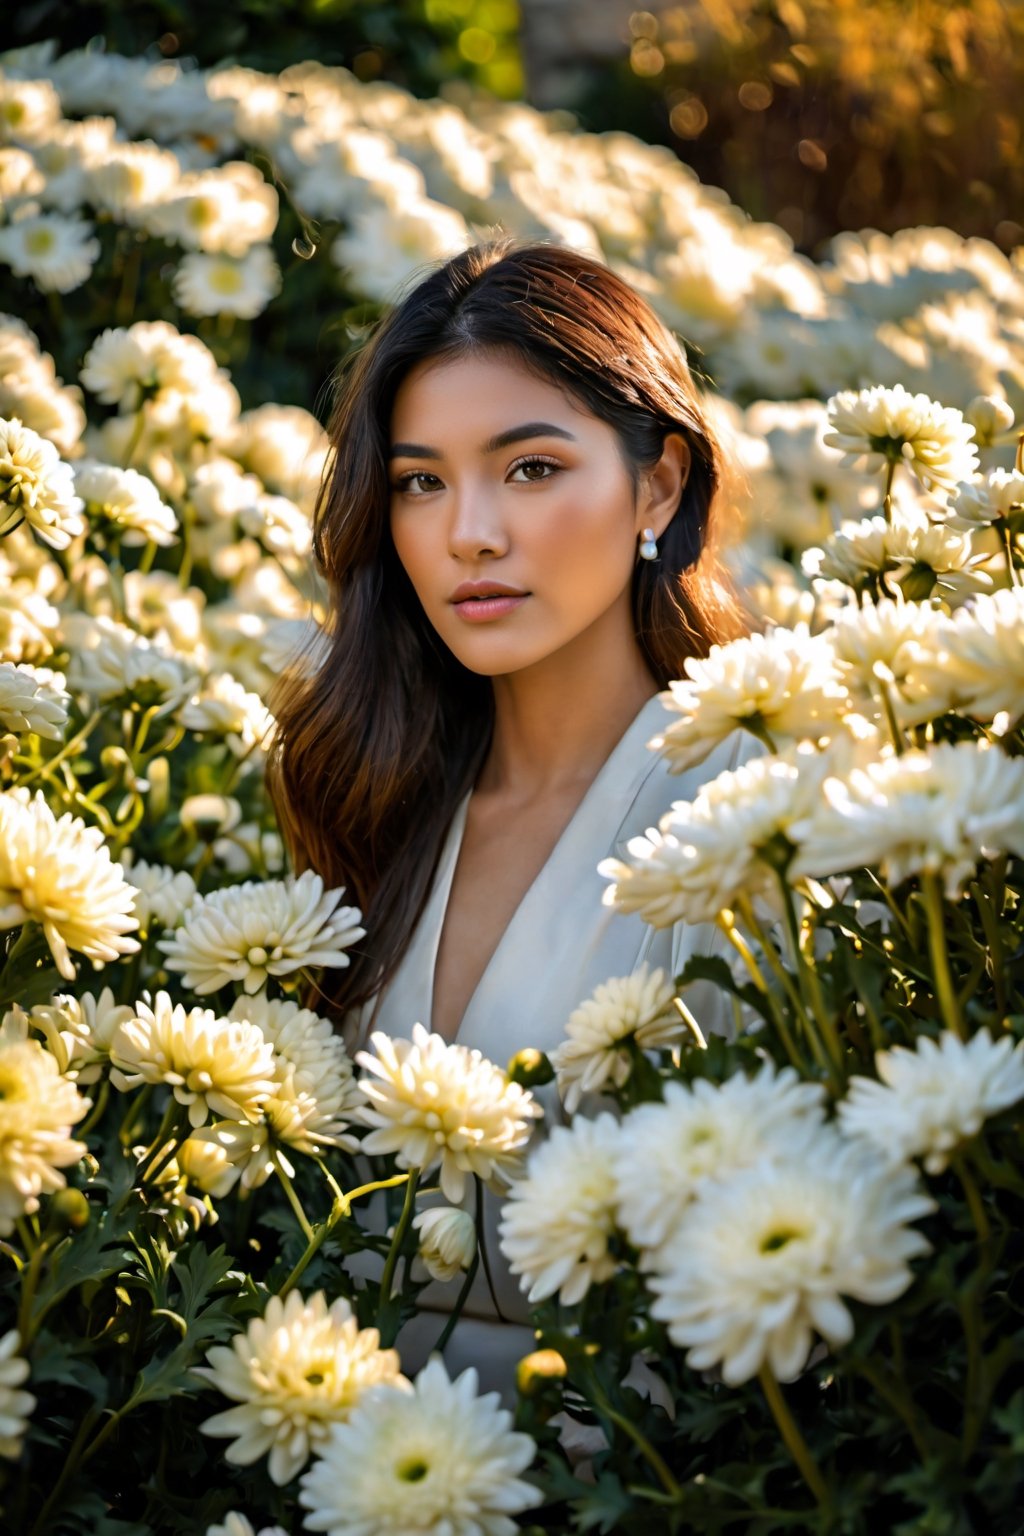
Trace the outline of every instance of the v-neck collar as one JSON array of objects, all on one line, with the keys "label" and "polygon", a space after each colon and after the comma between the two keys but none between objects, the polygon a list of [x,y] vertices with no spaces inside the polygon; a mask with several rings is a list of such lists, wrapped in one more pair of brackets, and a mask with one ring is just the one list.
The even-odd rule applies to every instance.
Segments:
[{"label": "v-neck collar", "polygon": [[[577,867],[571,855],[578,846],[581,857],[594,846],[589,826],[592,816],[608,829],[609,843],[626,813],[637,789],[657,763],[653,751],[646,763],[637,749],[664,725],[664,708],[657,694],[647,700],[630,723],[591,782],[549,854],[508,921],[469,999],[453,1039],[458,1041],[480,1005],[517,928],[521,928],[532,907],[561,867]],[[435,880],[434,889],[423,918],[425,951],[425,1027],[432,1029],[433,996],[438,952],[466,824],[471,790],[459,804],[452,819]]]}]

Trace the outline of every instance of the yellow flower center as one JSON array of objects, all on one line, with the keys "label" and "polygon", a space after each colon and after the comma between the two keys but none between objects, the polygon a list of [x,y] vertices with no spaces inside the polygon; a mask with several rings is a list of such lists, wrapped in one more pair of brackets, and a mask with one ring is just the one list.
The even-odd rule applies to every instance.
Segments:
[{"label": "yellow flower center", "polygon": [[413,1483],[423,1480],[427,1476],[429,1469],[427,1464],[420,1458],[416,1456],[404,1459],[396,1468],[397,1475],[401,1480]]},{"label": "yellow flower center", "polygon": [[50,252],[56,244],[54,232],[45,226],[34,230],[27,235],[25,243],[27,252],[32,255],[44,255]]},{"label": "yellow flower center", "polygon": [[214,291],[224,294],[233,294],[239,291],[243,286],[241,273],[237,267],[224,264],[213,268],[210,274],[210,285]]}]

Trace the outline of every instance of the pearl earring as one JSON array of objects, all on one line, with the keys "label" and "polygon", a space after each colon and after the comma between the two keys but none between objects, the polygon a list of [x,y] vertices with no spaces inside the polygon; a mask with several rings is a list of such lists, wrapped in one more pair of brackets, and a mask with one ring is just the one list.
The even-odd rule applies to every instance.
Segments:
[{"label": "pearl earring", "polygon": [[642,541],[639,547],[639,556],[646,561],[652,561],[658,559],[658,552],[654,530],[650,528],[644,528],[641,535]]}]

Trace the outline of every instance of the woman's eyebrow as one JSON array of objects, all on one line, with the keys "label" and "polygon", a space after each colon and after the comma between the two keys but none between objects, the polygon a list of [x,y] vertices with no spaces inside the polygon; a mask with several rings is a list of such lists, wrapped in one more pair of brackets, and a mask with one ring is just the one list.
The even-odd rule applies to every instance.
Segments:
[{"label": "woman's eyebrow", "polygon": [[[541,436],[556,436],[572,441],[577,441],[573,433],[552,423],[540,422],[530,422],[498,433],[484,444],[482,451],[486,456],[514,443]],[[440,451],[426,445],[402,442],[391,445],[388,457],[404,457],[438,459],[443,457]]]}]

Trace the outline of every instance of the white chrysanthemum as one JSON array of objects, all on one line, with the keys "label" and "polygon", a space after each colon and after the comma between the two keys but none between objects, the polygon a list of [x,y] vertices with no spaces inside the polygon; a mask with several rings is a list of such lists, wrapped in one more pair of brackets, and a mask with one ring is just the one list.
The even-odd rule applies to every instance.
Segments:
[{"label": "white chrysanthemum", "polygon": [[69,698],[63,687],[64,677],[47,669],[38,669],[30,665],[0,662],[0,726],[13,733],[32,732],[53,740],[61,740],[67,725]]},{"label": "white chrysanthemum", "polygon": [[877,864],[894,886],[912,875],[934,873],[942,877],[947,895],[954,900],[980,860],[1006,851],[1024,855],[1024,760],[1008,758],[1001,750],[973,741],[955,745],[943,744],[877,760],[825,780],[820,799],[805,820],[789,829],[792,840],[799,845],[790,870],[790,878],[808,875],[823,877]]},{"label": "white chrysanthemum", "polygon": [[227,1123],[214,1125],[199,1133],[200,1137],[219,1146],[241,1174],[244,1188],[258,1187],[273,1174],[276,1156],[289,1174],[294,1171],[284,1149],[314,1157],[332,1147],[358,1151],[358,1143],[349,1130],[364,1102],[346,1049],[328,1021],[288,1000],[268,1000],[264,994],[237,999],[228,1018],[248,1020],[257,1025],[274,1050],[273,1089],[262,1105],[261,1120],[250,1124]]},{"label": "white chrysanthemum", "polygon": [[5,263],[19,276],[31,278],[38,289],[44,292],[67,293],[79,287],[88,280],[100,255],[100,242],[94,237],[92,224],[84,220],[55,213],[27,211],[0,230],[0,262]]},{"label": "white chrysanthemum", "polygon": [[178,711],[178,721],[190,730],[224,736],[237,755],[243,755],[258,745],[268,747],[274,719],[257,694],[247,690],[228,672],[219,672],[207,678],[201,691],[185,703]]},{"label": "white chrysanthemum", "polygon": [[309,511],[322,479],[329,452],[329,441],[323,428],[314,416],[300,407],[265,405],[243,413],[233,433],[222,445],[244,468],[254,474],[272,492],[288,497]]},{"label": "white chrysanthemum", "polygon": [[133,226],[148,226],[154,208],[170,194],[180,179],[181,169],[177,156],[171,151],[146,142],[128,143],[113,140],[102,157],[87,169],[88,198],[96,207],[114,215],[117,220]]},{"label": "white chrysanthemum", "polygon": [[188,1108],[188,1118],[193,1128],[203,1125],[211,1113],[236,1121],[256,1120],[273,1088],[274,1059],[272,1047],[256,1024],[219,1017],[211,1010],[199,1007],[186,1011],[182,1004],[173,1005],[167,992],[158,990],[152,1004],[136,1003],[132,1018],[119,1024],[110,1046],[111,1080],[123,1092],[147,1083],[170,1085],[177,1101]]},{"label": "white chrysanthemum", "polygon": [[800,1081],[791,1067],[778,1072],[769,1062],[751,1079],[738,1072],[719,1086],[700,1078],[689,1085],[667,1082],[662,1103],[644,1103],[630,1112],[620,1124],[615,1169],[618,1224],[635,1247],[649,1252],[659,1249],[672,1235],[689,1205],[708,1179],[724,1179],[739,1169],[799,1155],[800,1147],[812,1138],[823,1122],[824,1091],[820,1085]]},{"label": "white chrysanthemum", "polygon": [[72,1127],[85,1116],[90,1102],[81,1096],[74,1083],[62,1075],[56,1058],[28,1034],[29,1022],[23,1011],[8,1012],[0,1026],[0,1235],[10,1235],[16,1219],[39,1210],[39,1196],[63,1188],[67,1181],[59,1170],[77,1162],[86,1152],[85,1144],[72,1139]]},{"label": "white chrysanthemum", "polygon": [[220,1199],[228,1195],[239,1181],[241,1169],[232,1163],[223,1147],[205,1138],[201,1130],[193,1133],[178,1148],[170,1166],[186,1178],[187,1183],[215,1199]]},{"label": "white chrysanthemum", "polygon": [[61,615],[39,588],[39,578],[20,574],[18,565],[9,559],[5,547],[0,547],[0,656],[11,662],[41,662],[53,653]]},{"label": "white chrysanthemum", "polygon": [[940,1174],[962,1144],[977,1135],[985,1120],[1024,1099],[1024,1042],[1016,1045],[1008,1035],[994,1042],[984,1027],[966,1043],[947,1031],[938,1040],[920,1036],[913,1051],[901,1046],[877,1053],[874,1065],[881,1081],[859,1076],[852,1077],[846,1098],[838,1105],[843,1132],[870,1142],[881,1155],[897,1163],[921,1157],[929,1174]]},{"label": "white chrysanthemum", "polygon": [[1024,589],[1017,587],[980,595],[951,616],[939,620],[934,643],[912,652],[902,688],[908,720],[918,723],[953,709],[981,722],[992,722],[998,734],[1007,732],[1024,716]]},{"label": "white chrysanthemum", "polygon": [[226,254],[190,253],[183,258],[173,276],[172,285],[175,301],[184,313],[197,316],[231,315],[250,320],[261,314],[280,290],[282,281],[280,269],[269,246],[255,245],[240,258]]},{"label": "white chrysanthemum", "polygon": [[[278,222],[279,203],[276,189],[267,182],[256,166],[246,161],[234,161],[214,168],[188,173],[181,177],[171,196],[162,200],[153,210],[147,222],[154,231],[195,251],[244,259],[253,247],[270,255],[268,245]],[[217,313],[213,311],[192,311],[198,313]]]},{"label": "white chrysanthemum", "polygon": [[727,1384],[737,1386],[766,1366],[779,1381],[793,1381],[805,1367],[816,1331],[834,1348],[849,1341],[855,1328],[843,1296],[878,1306],[897,1299],[913,1281],[909,1261],[930,1250],[924,1235],[907,1225],[935,1209],[910,1168],[890,1166],[863,1147],[823,1127],[815,1144],[789,1162],[767,1161],[704,1187],[661,1252],[658,1272],[649,1283],[656,1296],[651,1313],[667,1324],[671,1341],[688,1350],[687,1363],[696,1370],[719,1368]]},{"label": "white chrysanthemum", "polygon": [[136,411],[145,400],[162,393],[172,396],[175,411],[179,409],[178,397],[196,393],[201,394],[219,377],[216,362],[209,350],[198,338],[182,334],[166,321],[137,322],[127,329],[108,329],[103,331],[86,354],[80,374],[82,385],[101,400],[129,412]]},{"label": "white chrysanthemum", "polygon": [[59,95],[50,80],[30,80],[4,77],[0,82],[0,142],[34,143],[44,139],[58,123],[61,117],[61,103]]},{"label": "white chrysanthemum", "polygon": [[72,538],[83,532],[85,526],[80,515],[81,504],[74,491],[73,471],[61,459],[54,445],[15,419],[0,419],[0,537],[25,521],[45,543],[58,550],[67,548]]},{"label": "white chrysanthemum", "polygon": [[905,463],[928,488],[952,490],[961,481],[971,478],[978,464],[973,429],[958,410],[944,407],[923,394],[912,394],[899,384],[891,388],[879,387],[839,393],[826,402],[832,431],[824,437],[825,443],[842,451],[848,460],[874,471],[887,463]]},{"label": "white chrysanthemum", "polygon": [[450,257],[470,244],[469,231],[462,216],[454,209],[427,198],[408,198],[399,206],[371,206],[354,214],[350,228],[336,239],[331,248],[332,261],[346,270],[355,289],[369,298],[388,301],[394,297],[396,289],[425,263]]},{"label": "white chrysanthemum", "polygon": [[837,614],[828,633],[840,674],[856,705],[871,707],[877,715],[882,687],[888,688],[893,706],[900,704],[902,686],[908,670],[924,652],[934,651],[942,625],[942,614],[928,603],[904,602],[883,599],[875,604],[852,605]]},{"label": "white chrysanthemum", "polygon": [[9,928],[30,919],[40,923],[60,974],[71,981],[77,974],[68,950],[77,950],[97,962],[108,962],[138,950],[138,941],[128,936],[138,925],[132,910],[132,892],[119,865],[113,862],[100,830],[67,813],[56,819],[39,792],[31,800],[26,789],[0,794],[0,926]]},{"label": "white chrysanthemum", "polygon": [[656,929],[679,922],[713,922],[741,896],[751,899],[774,894],[774,868],[783,861],[791,825],[804,817],[817,798],[829,758],[810,749],[786,755],[760,757],[722,774],[701,789],[692,802],[676,802],[658,826],[627,842],[628,862],[611,857],[598,864],[598,872],[614,882],[604,891],[603,903],[626,913],[637,913]]},{"label": "white chrysanthemum", "polygon": [[0,1459],[18,1460],[28,1420],[36,1405],[36,1397],[23,1389],[23,1384],[29,1376],[29,1363],[19,1352],[20,1336],[16,1329],[11,1329],[0,1338]]},{"label": "white chrysanthemum", "polygon": [[318,1450],[319,1458],[303,1476],[299,1500],[308,1511],[303,1526],[335,1536],[494,1536],[516,1536],[519,1526],[514,1517],[541,1502],[541,1492],[521,1478],[537,1451],[531,1437],[512,1430],[512,1413],[500,1407],[497,1392],[477,1396],[478,1374],[472,1366],[451,1382],[441,1358],[434,1358],[420,1372],[412,1389],[375,1391],[360,1402],[344,1424],[334,1427]]},{"label": "white chrysanthemum", "polygon": [[442,1283],[450,1281],[462,1271],[468,1271],[477,1249],[475,1222],[467,1210],[450,1206],[443,1206],[422,1211],[413,1219],[413,1226],[418,1235],[418,1257],[431,1277]]},{"label": "white chrysanthemum", "polygon": [[226,985],[240,983],[247,994],[258,992],[269,976],[288,976],[307,966],[345,967],[350,962],[345,950],[365,935],[358,908],[340,905],[343,889],[325,891],[322,877],[308,870],[297,877],[259,882],[249,881],[198,897],[184,916],[180,928],[159,941],[169,970],[183,972],[184,984],[201,995]]},{"label": "white chrysanthemum", "polygon": [[958,486],[950,511],[945,520],[952,527],[968,531],[987,527],[997,521],[1005,521],[1012,515],[1020,516],[1024,511],[1024,474],[1014,470],[995,469],[975,482],[964,483]]},{"label": "white chrysanthemum", "polygon": [[129,626],[104,615],[93,616],[84,612],[71,612],[64,618],[61,634],[70,654],[67,669],[68,684],[73,691],[86,693],[100,703],[122,698],[146,709],[157,706],[161,713],[171,712],[195,687],[199,677],[190,659],[140,634]]},{"label": "white chrysanthemum", "polygon": [[755,634],[712,649],[707,658],[686,661],[686,678],[670,683],[669,691],[659,696],[668,709],[681,716],[651,740],[650,746],[660,749],[668,760],[670,772],[678,773],[703,761],[714,747],[740,726],[769,739],[777,746],[807,738],[818,738],[832,734],[848,700],[836,674],[831,650],[821,637],[811,637],[803,625],[792,631],[775,628],[770,634]]},{"label": "white chrysanthemum", "polygon": [[0,148],[0,204],[14,211],[22,200],[35,198],[46,187],[46,180],[32,155],[26,150],[9,146]]},{"label": "white chrysanthemum", "polygon": [[175,512],[162,500],[153,480],[133,470],[89,462],[77,465],[75,469],[76,489],[90,515],[101,518],[116,527],[125,546],[141,545],[150,541],[167,547],[176,541],[178,522]]},{"label": "white chrysanthemum", "polygon": [[631,976],[612,979],[598,986],[594,994],[573,1011],[566,1025],[566,1038],[550,1056],[556,1072],[559,1092],[570,1114],[575,1112],[584,1093],[601,1092],[607,1083],[620,1087],[629,1076],[631,1066],[630,1041],[642,1049],[664,1048],[678,1041],[686,1031],[682,1019],[673,1006],[674,989],[660,969],[650,973],[645,963]]},{"label": "white chrysanthemum", "polygon": [[365,1075],[359,1083],[369,1103],[360,1116],[372,1129],[362,1144],[368,1154],[394,1154],[399,1166],[427,1173],[440,1164],[440,1184],[446,1199],[457,1204],[463,1199],[467,1175],[501,1180],[517,1167],[531,1132],[531,1121],[542,1114],[532,1095],[475,1050],[447,1041],[415,1024],[411,1040],[393,1039],[380,1031],[370,1037],[376,1053],[358,1052],[356,1062],[381,1081]]},{"label": "white chrysanthemum", "polygon": [[257,1533],[249,1520],[240,1512],[230,1511],[224,1517],[222,1522],[208,1527],[205,1536],[288,1536],[281,1526],[264,1527]]},{"label": "white chrysanthemum", "polygon": [[530,1155],[524,1175],[513,1182],[499,1227],[502,1250],[531,1305],[557,1293],[564,1305],[579,1303],[591,1285],[609,1279],[617,1266],[608,1244],[616,1225],[616,1165],[618,1158],[618,1122],[608,1113],[592,1119],[577,1117],[570,1126],[556,1126]]},{"label": "white chrysanthemum", "polygon": [[186,870],[175,870],[169,866],[121,858],[126,878],[133,887],[133,904],[141,931],[147,934],[155,921],[166,928],[173,928],[178,924],[196,896],[196,885],[191,875]]},{"label": "white chrysanthemum", "polygon": [[254,504],[242,508],[239,514],[239,522],[243,531],[259,539],[266,549],[277,555],[302,557],[308,554],[311,547],[312,533],[310,521],[304,512],[286,497],[261,494]]},{"label": "white chrysanthemum", "polygon": [[306,1301],[293,1289],[284,1301],[272,1295],[263,1316],[255,1319],[227,1345],[209,1349],[206,1366],[195,1368],[217,1391],[239,1404],[206,1420],[201,1427],[206,1434],[232,1439],[224,1454],[231,1464],[248,1466],[269,1453],[268,1474],[279,1486],[291,1481],[328,1439],[330,1426],[344,1421],[367,1389],[406,1380],[399,1373],[399,1359],[395,1350],[380,1350],[377,1329],[359,1329],[348,1302],[340,1297],[329,1308],[321,1291]]},{"label": "white chrysanthemum", "polygon": [[908,597],[925,596],[936,586],[954,591],[985,581],[975,568],[988,557],[974,553],[970,536],[945,524],[933,524],[921,509],[905,506],[895,508],[891,524],[879,515],[857,522],[844,522],[821,548],[806,552],[802,564],[809,575],[842,582],[857,591],[876,587],[884,575],[898,584],[907,583]]},{"label": "white chrysanthemum", "polygon": [[132,1006],[116,1003],[111,987],[104,987],[97,995],[87,991],[77,997],[66,994],[54,994],[49,1003],[33,1006],[28,1016],[30,1025],[43,1033],[48,1048],[58,1061],[62,1072],[82,1086],[97,1081],[108,1064],[111,1044],[119,1026],[134,1017]]}]

